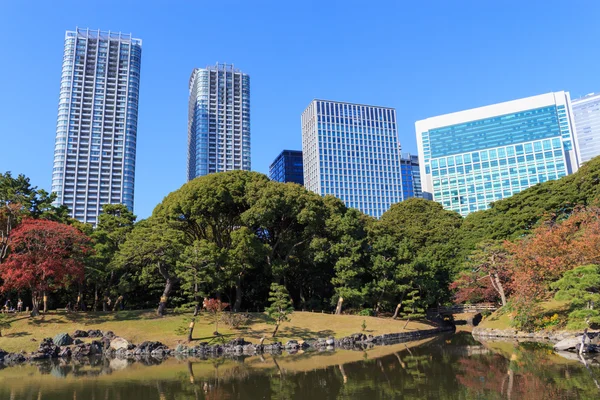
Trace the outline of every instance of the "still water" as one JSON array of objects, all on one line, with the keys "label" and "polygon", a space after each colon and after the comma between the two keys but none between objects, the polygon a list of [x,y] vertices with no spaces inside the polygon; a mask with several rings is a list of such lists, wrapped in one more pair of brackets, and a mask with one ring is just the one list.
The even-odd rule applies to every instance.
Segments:
[{"label": "still water", "polygon": [[415,342],[374,348],[364,351],[347,351],[256,357],[240,359],[188,360],[170,359],[154,366],[148,362],[102,361],[77,365],[57,361],[51,364],[27,365],[0,370],[0,399],[22,400],[100,400],[251,399],[482,399],[600,399],[600,364],[595,360],[587,360],[587,366],[580,361],[559,356],[546,345],[534,343],[498,342],[477,342],[469,333],[458,333]]}]

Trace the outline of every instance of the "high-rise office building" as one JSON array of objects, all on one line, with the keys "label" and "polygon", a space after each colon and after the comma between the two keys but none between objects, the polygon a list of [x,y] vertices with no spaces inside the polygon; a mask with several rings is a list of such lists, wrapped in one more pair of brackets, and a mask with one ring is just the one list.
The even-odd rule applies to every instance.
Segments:
[{"label": "high-rise office building", "polygon": [[416,128],[422,183],[424,196],[441,203],[445,209],[457,211],[463,216],[474,211],[487,209],[490,203],[510,196],[538,183],[556,179],[575,172],[578,168],[578,156],[576,150],[576,138],[571,109],[569,92],[554,92],[435,117],[416,122]]},{"label": "high-rise office building", "polygon": [[578,143],[578,147],[580,158],[580,164],[600,155],[600,94],[592,94],[583,97],[572,101],[572,107],[577,135]]},{"label": "high-rise office building", "polygon": [[401,155],[400,163],[402,179],[402,186],[403,198],[405,199],[413,197],[422,198],[422,191],[418,156],[406,153]]},{"label": "high-rise office building", "polygon": [[71,217],[83,222],[95,224],[104,204],[123,203],[133,212],[138,105],[142,42],[129,34],[77,28],[66,32],[56,135],[52,184],[52,191],[58,195],[55,204],[67,205]]},{"label": "high-rise office building", "polygon": [[396,110],[389,108],[314,99],[301,116],[304,172],[305,188],[321,195],[334,195],[343,201],[349,207],[356,208],[367,214],[379,218],[392,204],[402,200],[402,191],[400,167],[400,159],[396,121]]},{"label": "high-rise office building", "polygon": [[188,180],[211,173],[233,170],[250,170],[251,166],[250,149],[250,77],[237,69],[232,64],[218,64],[204,68],[194,69],[191,76],[189,86],[188,135]]},{"label": "high-rise office building", "polygon": [[283,150],[276,158],[270,166],[269,171],[269,178],[272,180],[285,183],[290,182],[297,183],[301,185],[304,185],[303,172],[303,164],[302,151],[292,150]]}]

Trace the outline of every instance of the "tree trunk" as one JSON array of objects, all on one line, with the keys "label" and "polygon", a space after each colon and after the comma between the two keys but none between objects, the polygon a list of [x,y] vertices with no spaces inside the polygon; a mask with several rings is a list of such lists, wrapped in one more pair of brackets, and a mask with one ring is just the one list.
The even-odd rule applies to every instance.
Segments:
[{"label": "tree trunk", "polygon": [[241,274],[237,276],[236,289],[236,296],[233,308],[234,313],[235,312],[239,312],[241,307],[242,297],[242,288],[241,284],[242,278]]},{"label": "tree trunk", "polygon": [[195,319],[192,319],[191,323],[190,321],[188,336],[188,342],[190,342],[192,341],[192,337],[195,325]]},{"label": "tree trunk", "polygon": [[117,307],[121,304],[123,300],[123,296],[122,295],[118,297],[113,307],[113,312],[117,311]]},{"label": "tree trunk", "polygon": [[193,312],[194,317],[198,316],[199,312],[200,312],[201,306],[198,290],[198,285],[196,282],[194,285],[194,295],[195,303],[194,314]]},{"label": "tree trunk", "polygon": [[43,310],[44,314],[46,314],[48,309],[47,304],[47,295],[45,291],[43,293]]},{"label": "tree trunk", "polygon": [[403,329],[407,329],[406,328],[408,325],[410,321],[410,317],[408,317],[406,322],[403,328]]},{"label": "tree trunk", "polygon": [[39,300],[38,295],[36,292],[32,292],[32,307],[31,316],[36,317],[34,316],[39,316]]},{"label": "tree trunk", "polygon": [[272,335],[272,337],[275,337],[278,330],[280,323],[279,325],[279,321],[276,325],[275,329]]},{"label": "tree trunk", "polygon": [[398,303],[393,316],[392,319],[396,319],[398,316],[398,314],[402,306],[402,303]]},{"label": "tree trunk", "polygon": [[161,297],[157,311],[157,316],[164,316],[167,302],[171,291],[176,281],[176,278],[172,278],[169,274],[167,269],[161,264],[159,264],[159,271],[166,280],[165,288]]},{"label": "tree trunk", "polygon": [[341,315],[342,310],[343,298],[340,296],[338,300],[338,302],[336,308],[335,314],[337,315]]},{"label": "tree trunk", "polygon": [[98,286],[99,285],[95,284],[94,295],[94,301],[92,311],[95,312],[97,311],[99,297],[98,294]]},{"label": "tree trunk", "polygon": [[501,298],[502,306],[506,306],[506,298],[504,289],[499,277],[500,276],[496,273],[490,273],[489,275],[492,282],[492,285],[494,288],[499,294]]}]

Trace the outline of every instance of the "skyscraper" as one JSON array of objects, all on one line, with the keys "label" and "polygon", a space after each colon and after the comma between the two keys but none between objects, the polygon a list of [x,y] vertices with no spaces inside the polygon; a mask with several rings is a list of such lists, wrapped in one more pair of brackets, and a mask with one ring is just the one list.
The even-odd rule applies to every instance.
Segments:
[{"label": "skyscraper", "polygon": [[420,198],[423,197],[422,192],[419,163],[418,155],[412,155],[409,153],[401,154],[400,165],[401,163],[402,185],[403,199],[414,197]]},{"label": "skyscraper", "polygon": [[188,135],[188,180],[211,173],[233,170],[250,170],[251,166],[250,149],[250,77],[237,69],[233,65],[217,63],[214,67],[210,67],[194,69],[191,76],[189,86]]},{"label": "skyscraper", "polygon": [[71,217],[83,222],[95,224],[104,204],[123,203],[133,212],[138,105],[142,42],[128,34],[117,32],[83,29],[66,32],[56,135],[52,184],[52,192],[58,193],[55,204],[67,205]]},{"label": "skyscraper", "polygon": [[304,184],[307,189],[324,196],[330,194],[339,198],[349,207],[357,208],[365,213],[378,218],[393,204],[402,200],[400,158],[396,122],[396,113],[394,109],[389,108],[314,99],[301,116],[304,172]]},{"label": "skyscraper", "polygon": [[415,122],[416,129],[422,182],[424,195],[442,204],[446,209],[456,211],[463,215],[474,211],[487,209],[490,203],[512,195],[538,183],[556,179],[577,171],[578,167],[575,131],[573,125],[569,92],[554,92],[435,117]]},{"label": "skyscraper", "polygon": [[303,173],[303,164],[302,151],[292,150],[283,150],[276,158],[270,166],[269,169],[269,179],[280,182],[293,182],[302,185],[304,184]]},{"label": "skyscraper", "polygon": [[580,164],[600,155],[600,94],[592,94],[583,97],[572,101],[572,106],[578,141],[578,148],[580,155]]}]

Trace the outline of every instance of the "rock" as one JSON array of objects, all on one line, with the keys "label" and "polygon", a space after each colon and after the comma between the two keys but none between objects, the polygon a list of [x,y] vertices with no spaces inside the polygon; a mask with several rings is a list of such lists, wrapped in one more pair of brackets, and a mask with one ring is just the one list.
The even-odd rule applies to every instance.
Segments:
[{"label": "rock", "polygon": [[229,342],[227,345],[232,346],[244,346],[248,344],[252,344],[249,342],[247,342],[243,339],[245,338],[236,338]]},{"label": "rock", "polygon": [[25,356],[23,354],[19,353],[9,353],[5,355],[3,360],[4,364],[8,365],[22,363],[26,361],[27,360]]},{"label": "rock", "polygon": [[146,341],[137,346],[134,351],[134,354],[152,354],[155,350],[168,349],[165,345],[160,342],[158,342]]},{"label": "rock", "polygon": [[[53,339],[49,338],[44,338],[40,344],[37,353],[37,355],[42,358],[36,358],[39,359],[50,358],[54,358],[58,356],[60,349],[60,347],[54,344]],[[41,355],[46,355],[46,357],[42,357]]]},{"label": "rock", "polygon": [[[567,338],[560,341],[554,345],[554,349],[558,351],[574,350],[578,347],[576,346],[581,343],[581,334],[580,336]],[[586,339],[586,344],[590,343],[589,339],[590,338]]]},{"label": "rock", "polygon": [[69,334],[67,333],[59,333],[61,334],[57,334],[54,338],[53,341],[56,346],[66,346],[71,345],[73,344],[73,340]]},{"label": "rock", "polygon": [[335,339],[332,337],[328,337],[330,338],[326,339],[325,344],[328,346],[333,346],[335,343]]},{"label": "rock", "polygon": [[286,343],[285,348],[287,350],[295,350],[299,349],[300,346],[296,340],[291,340]]},{"label": "rock", "polygon": [[103,336],[102,331],[98,330],[88,330],[87,333],[88,337],[95,338],[99,338]]},{"label": "rock", "polygon": [[184,345],[180,344],[178,344],[175,350],[175,352],[180,354],[187,353],[188,353],[188,347]]},{"label": "rock", "polygon": [[73,334],[72,338],[81,338],[88,337],[88,332],[81,330],[76,330]]},{"label": "rock", "polygon": [[84,343],[82,340],[77,338],[78,339],[75,339],[73,343],[74,345],[78,345]]},{"label": "rock", "polygon": [[108,338],[112,340],[112,339],[116,337],[116,336],[113,331],[104,331],[106,332],[102,332],[102,336]]},{"label": "rock", "polygon": [[110,341],[109,348],[116,350],[120,350],[122,349],[126,350],[129,348],[130,344],[126,339],[119,337],[115,337]]},{"label": "rock", "polygon": [[61,349],[58,356],[61,358],[66,358],[71,357],[72,353],[70,347],[66,347]]}]

